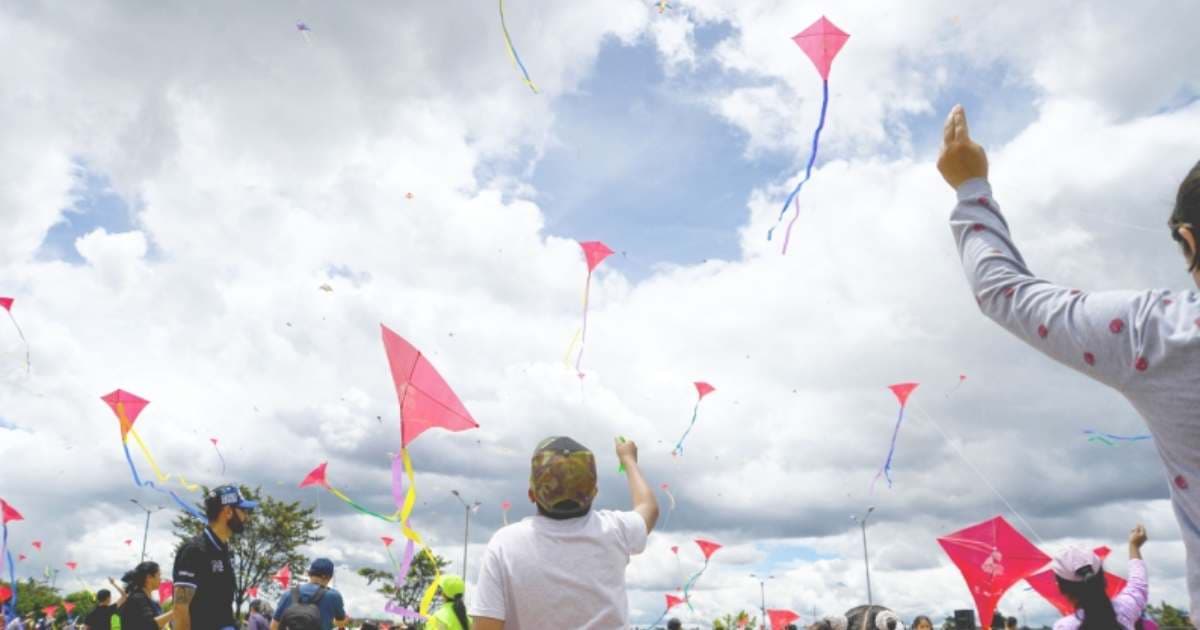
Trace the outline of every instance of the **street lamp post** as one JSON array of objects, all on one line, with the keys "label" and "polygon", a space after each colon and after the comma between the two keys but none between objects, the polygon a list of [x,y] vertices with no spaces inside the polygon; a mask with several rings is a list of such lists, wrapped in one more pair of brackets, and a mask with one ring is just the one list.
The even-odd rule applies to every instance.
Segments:
[{"label": "street lamp post", "polygon": [[869,559],[867,543],[866,530],[867,520],[876,507],[870,506],[862,518],[860,519],[856,516],[850,517],[861,525],[864,554],[864,562],[866,574],[866,580],[868,595],[868,606],[873,605],[869,565]]},{"label": "street lamp post", "polygon": [[470,513],[482,505],[478,500],[469,504],[461,495],[457,490],[451,490],[452,493],[464,507],[465,511],[464,544],[463,553],[462,570],[464,582],[467,578],[467,563],[469,534]]},{"label": "street lamp post", "polygon": [[759,576],[752,573],[749,577],[756,579],[760,582],[761,611],[760,626],[767,629],[765,605],[765,580],[775,579],[775,576],[771,575],[765,576]]},{"label": "street lamp post", "polygon": [[130,501],[141,509],[146,512],[146,516],[140,562],[145,562],[145,557],[148,535],[148,531],[151,514],[164,508],[161,505],[152,510],[148,508],[135,499],[130,499]]}]

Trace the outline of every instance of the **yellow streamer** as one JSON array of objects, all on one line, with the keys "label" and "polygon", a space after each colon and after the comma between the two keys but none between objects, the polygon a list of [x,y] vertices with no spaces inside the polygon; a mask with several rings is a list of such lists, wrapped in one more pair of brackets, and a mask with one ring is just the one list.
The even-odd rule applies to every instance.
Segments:
[{"label": "yellow streamer", "polygon": [[[140,450],[160,483],[165,483],[171,479],[171,476],[162,472],[145,444],[131,422],[127,418],[124,408],[124,403],[118,402],[116,406],[118,418],[126,432],[125,440],[127,441],[129,435],[132,435]],[[192,484],[188,482],[181,476],[177,476],[180,483],[184,488],[191,492],[198,492],[201,487],[197,484]]]}]

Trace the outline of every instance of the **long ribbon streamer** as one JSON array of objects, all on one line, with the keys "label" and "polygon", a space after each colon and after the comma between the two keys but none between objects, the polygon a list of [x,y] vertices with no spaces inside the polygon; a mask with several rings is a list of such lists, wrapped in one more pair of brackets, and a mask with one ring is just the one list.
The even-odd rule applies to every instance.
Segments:
[{"label": "long ribbon streamer", "polygon": [[504,0],[499,0],[499,10],[502,29],[507,49],[510,57],[522,73],[524,81],[534,94],[538,94],[538,89],[530,77],[528,72],[521,60],[513,44],[506,26],[504,12]]},{"label": "long ribbon streamer", "polygon": [[[146,487],[172,498],[178,506],[188,513],[203,520],[206,516],[195,507],[182,500],[174,491],[164,488],[159,488],[154,482],[147,480],[142,480],[131,458],[127,437],[122,442],[123,452],[130,468],[134,483],[140,487]],[[126,436],[132,435],[152,469],[158,478],[160,483],[164,483],[169,480],[169,476],[164,474],[158,467],[149,451],[140,437],[134,429],[125,412],[124,403],[118,402],[116,406],[117,415],[122,425],[127,428]],[[181,483],[188,487],[187,481],[180,478]],[[193,488],[199,489],[193,483]]]},{"label": "long ribbon streamer", "polygon": [[[10,310],[8,310],[8,315],[12,323],[16,329],[21,340],[25,346],[26,370],[28,375],[31,369],[30,350],[28,342],[20,326]],[[15,600],[15,594],[14,596],[14,602]]]},{"label": "long ribbon streamer", "polygon": [[1113,445],[1111,441],[1138,441],[1149,440],[1153,437],[1148,434],[1142,434],[1126,436],[1117,435],[1110,433],[1103,432],[1092,429],[1086,429],[1082,432],[1090,436],[1089,441],[1096,440],[1102,441],[1110,446]]},{"label": "long ribbon streamer", "polygon": [[[8,566],[9,582],[12,592],[10,601],[5,606],[5,617],[6,625],[9,620],[8,610],[14,615],[17,615],[18,595],[18,584],[15,578],[15,567],[12,557],[11,552],[8,548],[8,532],[7,525],[3,524],[3,538],[0,544],[0,561],[6,561]],[[2,574],[2,567],[0,567],[0,574]]]},{"label": "long ribbon streamer", "polygon": [[898,418],[893,433],[887,457],[883,465],[873,480],[871,486],[872,493],[881,475],[885,477],[889,488],[894,484],[890,474],[898,435],[904,416],[905,405],[901,405]]},{"label": "long ribbon streamer", "polygon": [[[812,146],[804,177],[786,199],[781,210],[779,218],[775,226],[768,231],[768,242],[772,239],[774,230],[778,228],[787,212],[788,208],[801,190],[804,184],[810,179],[812,170],[818,153],[820,135],[825,123],[829,97],[828,82],[826,79],[823,83],[823,100],[818,125],[813,135]],[[787,227],[782,253],[786,255],[792,229],[799,214],[799,207],[797,202],[794,216]]]},{"label": "long ribbon streamer", "polygon": [[593,273],[589,270],[586,281],[583,303],[583,314],[582,325],[580,335],[580,346],[575,365],[576,371],[579,377],[583,378],[583,373],[581,369],[581,364],[586,346],[586,337],[588,318],[590,291],[590,282]]},{"label": "long ribbon streamer", "polygon": [[694,612],[694,609],[690,602],[689,592],[691,588],[698,579],[707,569],[711,558],[706,558],[703,567],[686,582],[684,586],[683,593],[684,599],[690,610]]},{"label": "long ribbon streamer", "polygon": [[683,455],[683,443],[695,424],[697,419],[700,400],[697,400],[694,409],[690,424],[685,432],[681,437],[672,451],[672,456]]},{"label": "long ribbon streamer", "polygon": [[676,501],[667,484],[662,484],[661,488],[666,494],[670,503],[670,507],[666,518],[663,523],[662,528],[665,529],[676,507]]},{"label": "long ribbon streamer", "polygon": [[226,472],[226,463],[216,441],[214,440],[210,440],[218,456],[221,463],[221,473],[223,477]]}]

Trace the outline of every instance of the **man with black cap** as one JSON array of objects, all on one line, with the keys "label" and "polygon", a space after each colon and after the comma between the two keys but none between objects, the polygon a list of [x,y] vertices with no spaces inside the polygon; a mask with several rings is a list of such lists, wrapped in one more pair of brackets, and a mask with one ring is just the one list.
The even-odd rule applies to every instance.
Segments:
[{"label": "man with black cap", "polygon": [[236,486],[224,485],[210,491],[205,500],[205,508],[208,525],[201,534],[183,544],[176,553],[173,572],[174,586],[174,608],[171,622],[174,630],[217,630],[234,629],[238,627],[233,611],[236,582],[229,544],[232,536],[243,531],[257,502],[244,499]]},{"label": "man with black cap", "polygon": [[[309,626],[308,619],[314,612],[319,618],[319,626],[321,630],[331,630],[333,626],[344,627],[349,626],[349,619],[345,612],[342,595],[336,590],[329,587],[334,573],[334,566],[331,560],[324,558],[318,558],[311,563],[308,573],[310,582],[295,586],[283,594],[277,605],[271,625],[271,630],[293,630],[292,625],[303,627]],[[294,617],[298,618],[298,622],[290,621]]]},{"label": "man with black cap", "polygon": [[626,512],[590,509],[598,490],[594,454],[569,437],[554,437],[541,441],[532,456],[529,497],[537,508],[537,515],[500,529],[489,542],[470,608],[473,630],[523,630],[553,628],[606,629],[628,627],[628,601],[625,588],[625,570],[631,556],[642,552],[660,513],[655,495],[639,469],[635,442],[621,440],[616,443],[617,458],[625,468],[634,508]]}]

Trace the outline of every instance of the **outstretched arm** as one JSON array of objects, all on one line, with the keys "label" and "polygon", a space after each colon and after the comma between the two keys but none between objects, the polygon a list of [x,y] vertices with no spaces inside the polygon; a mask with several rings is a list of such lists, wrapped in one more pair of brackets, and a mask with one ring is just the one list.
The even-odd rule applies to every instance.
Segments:
[{"label": "outstretched arm", "polygon": [[1041,280],[1030,271],[1013,240],[987,180],[988,164],[984,150],[969,137],[965,112],[957,105],[947,119],[938,167],[946,181],[957,191],[958,201],[951,218],[951,226],[969,284],[982,311],[1014,335],[1054,359],[1120,390],[1138,375],[1150,369],[1173,331],[1164,325],[1163,311],[1172,303],[1165,292],[1141,291],[1112,291],[1087,293]]},{"label": "outstretched arm", "polygon": [[651,532],[655,527],[659,514],[659,509],[656,495],[644,478],[638,465],[637,447],[635,442],[617,440],[616,445],[617,456],[620,462],[625,468],[633,504],[633,510],[642,516],[645,522],[647,533]]}]

